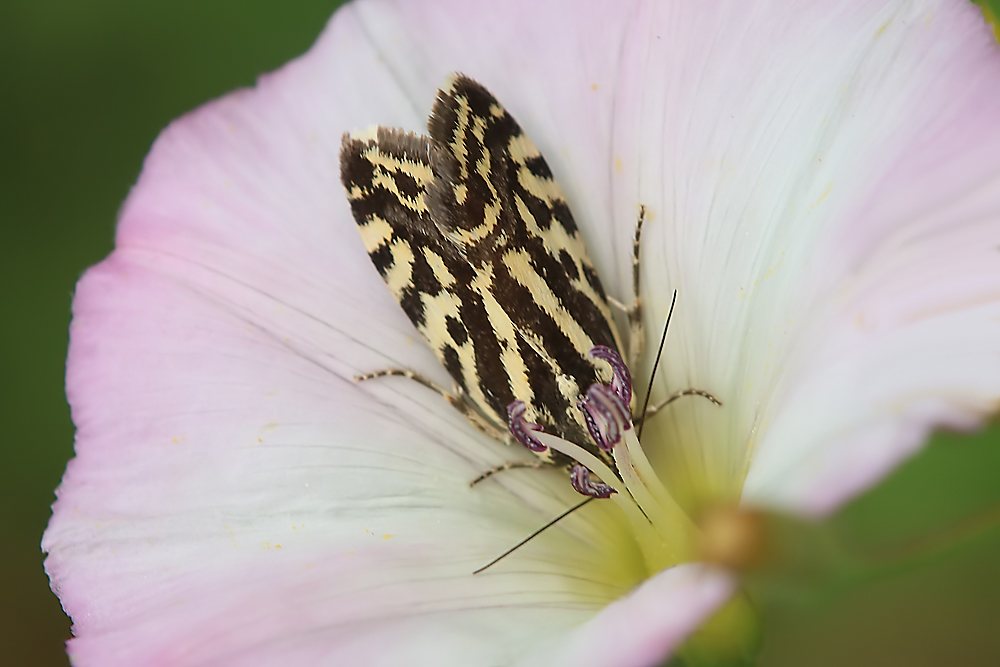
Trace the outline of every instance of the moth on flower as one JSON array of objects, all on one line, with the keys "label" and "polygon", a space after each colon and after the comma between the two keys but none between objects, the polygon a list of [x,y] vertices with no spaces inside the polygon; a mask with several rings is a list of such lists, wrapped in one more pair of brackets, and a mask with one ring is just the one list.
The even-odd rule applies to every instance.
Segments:
[{"label": "moth on flower", "polygon": [[[613,466],[611,449],[631,422],[632,390],[628,368],[620,351],[623,347],[604,288],[591,262],[566,201],[545,160],[514,119],[482,85],[456,73],[440,89],[428,122],[428,136],[380,127],[343,138],[340,173],[356,221],[372,261],[396,299],[457,384],[453,393],[410,371],[394,369],[361,376],[406,375],[441,393],[480,429],[500,439],[508,432],[547,463],[567,466],[573,459],[544,445],[533,433],[542,430],[578,445]],[[629,360],[637,358],[641,345],[638,256],[641,215],[635,238],[634,283],[636,290],[632,307],[621,306],[631,323]],[[615,490],[609,485],[592,480],[588,469],[576,461],[570,475],[573,488],[585,495],[607,499]]]},{"label": "moth on flower", "polygon": [[[376,1],[345,5],[310,52],[249,89],[221,98],[176,121],[158,138],[121,212],[114,254],[84,275],[75,293],[66,388],[77,430],[75,447],[43,541],[48,575],[74,625],[69,653],[79,667],[148,664],[359,664],[647,667],[661,664],[738,586],[732,573],[700,562],[710,552],[683,521],[768,506],[807,516],[829,512],[879,479],[918,447],[932,427],[973,428],[1000,402],[1000,264],[996,248],[1000,215],[1000,53],[974,5],[934,0],[840,3],[480,3]],[[628,453],[638,474],[622,479],[588,468],[618,492],[574,516],[494,577],[471,578],[469,571],[565,506],[570,487],[513,474],[503,488],[468,493],[470,464],[486,468],[496,449],[484,438],[463,438],[428,405],[385,402],[350,380],[392,354],[405,367],[423,356],[399,347],[411,332],[370,272],[332,159],[344,131],[383,117],[390,126],[418,127],[414,109],[455,62],[490,82],[531,131],[560,180],[605,287],[616,297],[628,293],[628,251],[638,203],[650,207],[643,233],[644,308],[649,316],[666,316],[673,286],[681,289],[682,315],[671,332],[670,367],[653,390],[695,382],[721,394],[724,412],[693,402],[642,433],[654,469],[647,475],[638,449],[612,448],[616,463]],[[426,138],[412,148],[430,171],[432,143]],[[670,496],[685,510],[670,517]],[[559,438],[532,431],[544,445]]]}]

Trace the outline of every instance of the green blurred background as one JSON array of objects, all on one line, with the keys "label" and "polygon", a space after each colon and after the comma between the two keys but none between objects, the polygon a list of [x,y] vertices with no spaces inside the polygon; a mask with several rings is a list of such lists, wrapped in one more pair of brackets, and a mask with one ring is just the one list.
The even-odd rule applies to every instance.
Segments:
[{"label": "green blurred background", "polygon": [[[62,390],[72,287],[82,272],[111,252],[115,215],[158,132],[171,120],[207,100],[244,85],[309,48],[337,3],[333,0],[300,0],[294,3],[259,0],[153,3],[118,0],[8,1],[0,5],[0,246],[6,253],[0,267],[0,524],[4,538],[0,552],[0,665],[64,665],[69,624],[43,573],[39,543],[64,466],[72,453],[73,429]],[[1000,530],[995,529],[1000,498],[1000,425],[973,437],[937,435],[928,449],[872,492],[851,504],[819,530],[866,553],[922,535],[925,540],[879,568],[830,566],[805,586],[776,590],[762,600],[767,624],[760,665],[1000,665]]]}]

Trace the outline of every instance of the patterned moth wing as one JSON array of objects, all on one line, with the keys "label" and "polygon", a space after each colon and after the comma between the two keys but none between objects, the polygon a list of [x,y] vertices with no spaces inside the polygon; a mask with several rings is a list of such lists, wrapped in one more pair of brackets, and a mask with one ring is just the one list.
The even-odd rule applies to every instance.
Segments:
[{"label": "patterned moth wing", "polygon": [[[455,381],[460,392],[460,408],[474,421],[507,430],[507,406],[517,399],[527,404],[526,419],[605,458],[590,436],[577,402],[592,383],[610,381],[610,368],[587,355],[596,344],[622,349],[604,290],[587,254],[568,206],[545,161],[514,119],[484,87],[463,75],[452,75],[439,92],[428,122],[428,137],[381,127],[344,137],[341,152],[341,175],[354,216],[371,259],[398,302]],[[556,463],[566,462],[560,453],[548,450],[539,456]]]}]

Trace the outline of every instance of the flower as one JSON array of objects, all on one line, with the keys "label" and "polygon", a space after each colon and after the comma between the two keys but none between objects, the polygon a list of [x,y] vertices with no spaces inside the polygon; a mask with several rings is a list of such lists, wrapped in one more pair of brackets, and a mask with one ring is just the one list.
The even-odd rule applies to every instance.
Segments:
[{"label": "flower", "polygon": [[[337,151],[343,132],[375,124],[421,129],[437,85],[454,69],[480,80],[506,105],[542,150],[566,194],[607,290],[627,294],[631,236],[638,205],[649,211],[642,248],[647,329],[659,328],[675,287],[681,295],[653,397],[690,385],[713,392],[725,407],[690,398],[649,422],[641,444],[664,487],[693,521],[710,508],[753,505],[821,515],[869,485],[920,446],[931,427],[973,428],[998,407],[1000,364],[1000,54],[975,7],[959,0],[717,3],[369,2],[341,8],[311,52],[245,90],[204,106],[172,124],[156,142],[120,215],[115,252],[81,279],[75,298],[66,384],[78,436],[43,543],[47,572],[75,626],[68,651],[76,664],[442,664],[655,665],[735,590],[734,576],[683,555],[650,562],[614,503],[593,502],[482,576],[470,572],[576,500],[564,472],[513,471],[470,490],[468,481],[486,468],[526,454],[488,439],[433,393],[400,379],[353,383],[354,374],[391,366],[413,368],[447,385],[447,377],[371,268],[338,181]],[[632,373],[647,380],[654,349]]]}]

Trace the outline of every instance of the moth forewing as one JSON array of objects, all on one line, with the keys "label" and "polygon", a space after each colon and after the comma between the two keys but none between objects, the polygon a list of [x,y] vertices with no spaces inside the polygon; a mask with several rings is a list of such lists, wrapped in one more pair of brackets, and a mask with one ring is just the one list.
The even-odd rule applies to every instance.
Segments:
[{"label": "moth forewing", "polygon": [[344,138],[341,153],[341,177],[370,258],[398,302],[455,381],[459,408],[500,428],[507,428],[507,407],[516,400],[525,402],[528,419],[554,434],[599,454],[576,403],[591,384],[611,379],[606,364],[587,355],[595,345],[621,350],[620,340],[603,287],[589,259],[568,206],[543,157],[513,118],[485,88],[463,75],[452,75],[439,91],[428,121],[428,137],[381,127]]}]

